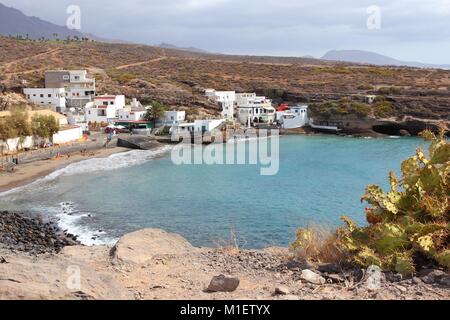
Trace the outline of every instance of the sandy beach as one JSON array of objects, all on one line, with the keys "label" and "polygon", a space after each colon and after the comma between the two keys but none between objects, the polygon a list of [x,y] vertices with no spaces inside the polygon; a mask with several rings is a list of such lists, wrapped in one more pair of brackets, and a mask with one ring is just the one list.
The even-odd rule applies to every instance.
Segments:
[{"label": "sandy beach", "polygon": [[0,172],[0,192],[3,192],[13,188],[27,184],[39,178],[47,175],[54,171],[62,168],[70,164],[92,158],[98,158],[107,157],[113,154],[128,151],[130,149],[118,147],[113,147],[109,148],[106,148],[90,151],[83,155],[79,152],[71,154],[70,157],[64,156],[48,160],[41,160],[29,163],[19,165],[14,172]]}]

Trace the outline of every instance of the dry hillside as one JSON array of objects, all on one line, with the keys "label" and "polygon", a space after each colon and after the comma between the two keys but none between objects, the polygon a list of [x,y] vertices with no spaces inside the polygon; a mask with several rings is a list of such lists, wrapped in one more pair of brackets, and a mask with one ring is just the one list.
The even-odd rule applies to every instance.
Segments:
[{"label": "dry hillside", "polygon": [[141,45],[125,44],[110,44],[98,42],[71,42],[53,41],[41,42],[0,38],[0,91],[11,91],[20,92],[22,87],[43,85],[43,77],[45,69],[72,68],[86,68],[98,79],[98,88],[100,92],[123,93],[130,97],[157,99],[174,106],[201,107],[212,110],[216,107],[201,96],[201,90],[208,87],[241,91],[253,91],[285,101],[317,103],[348,97],[358,100],[363,94],[377,94],[385,96],[394,106],[397,119],[408,116],[420,119],[450,120],[450,71],[431,69],[421,69],[402,67],[383,67],[327,62],[311,59],[297,58],[238,56],[196,53]]}]

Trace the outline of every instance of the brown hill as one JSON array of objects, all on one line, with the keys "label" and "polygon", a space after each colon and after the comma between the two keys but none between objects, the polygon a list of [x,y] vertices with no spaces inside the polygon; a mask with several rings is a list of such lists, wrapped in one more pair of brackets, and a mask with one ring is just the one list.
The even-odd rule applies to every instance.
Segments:
[{"label": "brown hill", "polygon": [[366,65],[323,61],[314,59],[286,57],[240,56],[200,53],[134,44],[114,44],[97,42],[53,41],[42,42],[4,38],[0,39],[0,90],[20,92],[22,87],[43,85],[43,77],[45,69],[70,68],[86,68],[97,78],[99,92],[122,93],[130,97],[157,99],[174,106],[183,107],[201,107],[216,113],[216,108],[202,96],[202,89],[210,87],[218,89],[227,89],[241,91],[254,91],[282,101],[318,103],[349,97],[356,100],[367,94],[378,94],[384,96],[393,103],[395,110],[393,115],[399,119],[408,116],[421,119],[450,120],[450,71],[435,69],[423,69],[403,67],[378,67]]}]

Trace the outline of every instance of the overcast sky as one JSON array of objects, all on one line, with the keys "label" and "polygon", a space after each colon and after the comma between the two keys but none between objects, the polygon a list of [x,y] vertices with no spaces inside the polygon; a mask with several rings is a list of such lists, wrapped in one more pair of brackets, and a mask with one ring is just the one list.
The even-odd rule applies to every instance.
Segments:
[{"label": "overcast sky", "polygon": [[[126,40],[143,43],[154,44],[165,42],[183,46],[194,46],[213,52],[247,54],[296,56],[309,55],[320,57],[327,51],[333,49],[357,49],[374,51],[400,59],[433,63],[450,64],[450,0],[256,0],[54,0],[0,0],[4,4],[21,10],[28,15],[33,15],[57,24],[64,25],[68,16],[65,11],[69,5],[79,5],[81,9],[82,32],[89,32],[101,37]],[[371,30],[367,28],[367,8],[375,4],[381,8],[381,29]]]}]

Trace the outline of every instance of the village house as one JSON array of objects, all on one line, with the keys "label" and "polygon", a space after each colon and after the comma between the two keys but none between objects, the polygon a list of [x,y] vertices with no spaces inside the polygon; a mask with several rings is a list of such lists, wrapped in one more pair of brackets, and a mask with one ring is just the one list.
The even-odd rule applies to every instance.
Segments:
[{"label": "village house", "polygon": [[96,83],[94,78],[88,78],[87,70],[51,70],[45,72],[45,88],[64,88],[65,90],[66,103],[68,107],[73,107],[82,108],[86,103],[91,102],[96,92]]},{"label": "village house", "polygon": [[244,106],[248,105],[249,101],[256,99],[257,96],[256,93],[236,93],[236,103],[237,107]]},{"label": "village house", "polygon": [[130,104],[126,106],[122,109],[118,109],[118,117],[119,121],[140,121],[145,120],[145,116],[147,112],[147,108],[144,107],[137,99],[133,98]]},{"label": "village house", "polygon": [[95,123],[102,124],[112,123],[119,118],[119,110],[124,109],[125,105],[125,95],[102,95],[94,98],[94,101],[86,104],[85,109],[85,114],[87,123]]},{"label": "village house", "polygon": [[241,124],[245,124],[249,126],[253,123],[263,123],[272,124],[275,120],[275,108],[272,107],[272,101],[263,96],[255,96],[255,98],[250,99],[243,99],[241,103],[238,106],[238,119]]},{"label": "village house", "polygon": [[217,91],[213,89],[206,89],[205,94],[209,99],[219,104],[222,108],[222,117],[228,120],[234,120],[235,109],[236,99],[236,91]]},{"label": "village house", "polygon": [[185,121],[186,116],[186,112],[184,111],[165,111],[164,114],[163,124],[166,125],[176,125],[181,123]]},{"label": "village house", "polygon": [[64,112],[66,108],[65,88],[25,88],[23,91],[26,98],[29,102],[42,106],[51,107],[53,111],[60,112]]},{"label": "village house", "polygon": [[304,126],[309,124],[308,109],[308,105],[303,105],[289,106],[285,104],[277,108],[276,116],[277,120],[281,125],[285,129],[291,129],[300,128]]}]

